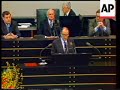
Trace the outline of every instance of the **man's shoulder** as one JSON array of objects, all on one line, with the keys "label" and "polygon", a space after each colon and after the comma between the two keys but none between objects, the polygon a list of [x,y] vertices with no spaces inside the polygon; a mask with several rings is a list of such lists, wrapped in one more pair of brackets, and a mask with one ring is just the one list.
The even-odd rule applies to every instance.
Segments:
[{"label": "man's shoulder", "polygon": [[62,39],[58,38],[54,40],[53,43],[54,43],[58,42]]},{"label": "man's shoulder", "polygon": [[45,19],[40,22],[48,22],[48,19]]},{"label": "man's shoulder", "polygon": [[110,22],[110,19],[105,19],[105,22]]},{"label": "man's shoulder", "polygon": [[48,19],[45,19],[43,20],[39,23],[44,24],[48,23]]},{"label": "man's shoulder", "polygon": [[96,23],[96,18],[92,18],[94,19],[88,19],[89,24],[90,23],[94,23],[92,24]]},{"label": "man's shoulder", "polygon": [[96,18],[91,18],[93,19],[88,19],[89,21],[94,22],[96,21]]},{"label": "man's shoulder", "polygon": [[12,19],[12,24],[17,24],[17,21],[13,20]]},{"label": "man's shoulder", "polygon": [[70,38],[67,40],[74,42],[74,39]]},{"label": "man's shoulder", "polygon": [[69,14],[73,16],[76,16],[75,12],[71,9]]}]

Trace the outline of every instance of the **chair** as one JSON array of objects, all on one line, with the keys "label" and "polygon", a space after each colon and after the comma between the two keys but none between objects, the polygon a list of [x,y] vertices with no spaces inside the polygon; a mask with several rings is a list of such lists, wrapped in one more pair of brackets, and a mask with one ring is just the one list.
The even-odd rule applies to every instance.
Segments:
[{"label": "chair", "polygon": [[116,21],[112,19],[110,19],[110,25],[111,31],[111,35],[116,35],[117,34],[116,31]]},{"label": "chair", "polygon": [[[36,9],[36,13],[37,25],[37,30],[39,30],[41,21],[45,20],[47,17],[47,13],[48,9]],[[59,9],[55,9],[56,11],[56,15],[57,17],[55,18],[59,19],[60,13]]]},{"label": "chair", "polygon": [[84,36],[88,36],[89,24],[89,20],[95,18],[95,16],[86,16],[82,18],[82,24],[83,30],[82,35]]}]

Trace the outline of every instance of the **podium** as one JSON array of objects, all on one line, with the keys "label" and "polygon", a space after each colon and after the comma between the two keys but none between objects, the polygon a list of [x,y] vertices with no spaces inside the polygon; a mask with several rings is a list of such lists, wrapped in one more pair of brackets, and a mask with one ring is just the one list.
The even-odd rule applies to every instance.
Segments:
[{"label": "podium", "polygon": [[71,54],[72,53],[68,54],[63,54],[59,53],[61,54],[54,54],[52,55],[52,59],[55,65],[60,66],[88,66],[91,55],[91,53],[85,53]]}]

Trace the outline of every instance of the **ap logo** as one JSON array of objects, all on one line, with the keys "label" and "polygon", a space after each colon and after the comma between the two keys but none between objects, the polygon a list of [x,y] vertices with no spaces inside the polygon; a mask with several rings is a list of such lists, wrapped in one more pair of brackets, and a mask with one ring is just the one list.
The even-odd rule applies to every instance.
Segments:
[{"label": "ap logo", "polygon": [[115,18],[116,14],[116,4],[115,0],[100,0],[100,17],[107,18]]}]

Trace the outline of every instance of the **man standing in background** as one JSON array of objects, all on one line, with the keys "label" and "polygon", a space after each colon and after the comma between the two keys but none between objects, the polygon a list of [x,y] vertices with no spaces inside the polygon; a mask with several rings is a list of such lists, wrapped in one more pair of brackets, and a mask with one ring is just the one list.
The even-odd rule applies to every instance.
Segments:
[{"label": "man standing in background", "polygon": [[69,2],[65,3],[63,3],[62,8],[62,10],[64,14],[64,16],[76,16],[75,12],[71,9],[71,3]]}]

